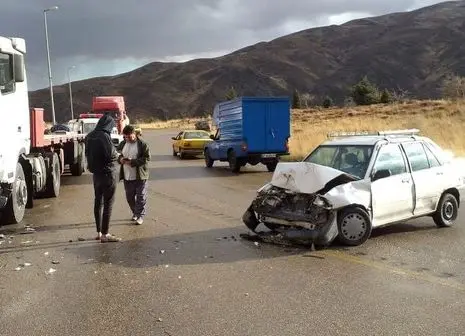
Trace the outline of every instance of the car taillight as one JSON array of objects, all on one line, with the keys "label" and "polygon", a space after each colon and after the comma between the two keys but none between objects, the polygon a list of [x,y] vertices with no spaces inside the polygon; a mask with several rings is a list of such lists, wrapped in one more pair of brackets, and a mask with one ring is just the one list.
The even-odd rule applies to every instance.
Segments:
[{"label": "car taillight", "polygon": [[243,142],[241,145],[241,150],[245,152],[246,150],[247,152],[247,147],[248,149],[247,144],[248,143]]}]

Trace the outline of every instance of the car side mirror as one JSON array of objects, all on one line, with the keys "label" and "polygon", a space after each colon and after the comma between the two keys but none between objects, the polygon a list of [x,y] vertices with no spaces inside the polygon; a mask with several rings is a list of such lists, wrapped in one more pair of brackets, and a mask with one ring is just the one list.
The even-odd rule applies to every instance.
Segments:
[{"label": "car side mirror", "polygon": [[372,178],[372,181],[375,181],[381,179],[386,178],[391,176],[391,173],[389,169],[383,169],[376,171]]},{"label": "car side mirror", "polygon": [[176,137],[171,137],[172,140],[177,140]]},{"label": "car side mirror", "polygon": [[210,137],[210,139],[215,140],[215,136],[211,134]]}]

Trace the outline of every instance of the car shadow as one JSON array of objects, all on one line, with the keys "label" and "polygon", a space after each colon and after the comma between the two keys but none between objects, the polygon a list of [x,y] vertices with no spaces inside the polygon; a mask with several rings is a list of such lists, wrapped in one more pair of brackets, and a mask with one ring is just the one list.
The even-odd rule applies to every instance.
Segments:
[{"label": "car shadow", "polygon": [[266,171],[262,171],[249,169],[245,168],[239,173],[235,173],[231,172],[228,166],[221,167],[208,168],[201,166],[176,166],[172,167],[158,167],[150,168],[150,180],[154,181],[161,180],[174,180],[183,179],[206,178],[231,177],[238,176],[242,174],[271,174]]},{"label": "car shadow", "polygon": [[104,244],[98,243],[81,246],[73,246],[70,250],[80,258],[87,259],[92,259],[97,263],[104,263],[118,265],[130,268],[146,268],[164,265],[189,265],[230,263],[247,260],[276,258],[285,256],[301,254],[308,250],[300,248],[278,248],[248,241],[240,238],[239,235],[245,231],[243,227],[231,227],[204,231],[145,238],[125,240],[121,242]]}]

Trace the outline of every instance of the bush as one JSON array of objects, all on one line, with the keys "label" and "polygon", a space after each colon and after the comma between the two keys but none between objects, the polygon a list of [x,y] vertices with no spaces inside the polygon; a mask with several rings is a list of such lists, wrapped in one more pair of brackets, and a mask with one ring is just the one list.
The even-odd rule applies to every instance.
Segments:
[{"label": "bush", "polygon": [[294,90],[292,100],[292,108],[295,109],[299,109],[303,106],[302,105],[301,101],[300,96],[297,90]]},{"label": "bush", "polygon": [[380,96],[379,89],[373,84],[368,80],[366,75],[362,80],[353,86],[351,92],[351,96],[354,102],[358,105],[367,105],[376,104],[380,102]]},{"label": "bush", "polygon": [[380,103],[387,104],[391,103],[392,101],[392,96],[390,92],[386,89],[384,89],[380,97]]},{"label": "bush", "polygon": [[333,106],[333,100],[330,98],[332,97],[326,96],[325,99],[324,99],[322,104],[324,108],[328,108],[332,106]]},{"label": "bush", "polygon": [[454,100],[461,99],[465,99],[465,77],[461,77],[456,75],[452,76],[448,75],[443,81],[442,88],[442,94],[444,98]]}]

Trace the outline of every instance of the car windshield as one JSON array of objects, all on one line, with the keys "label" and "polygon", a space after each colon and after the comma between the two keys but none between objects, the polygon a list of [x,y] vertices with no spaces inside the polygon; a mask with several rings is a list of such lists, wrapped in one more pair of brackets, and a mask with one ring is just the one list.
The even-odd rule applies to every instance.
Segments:
[{"label": "car windshield", "polygon": [[84,123],[83,126],[83,133],[85,134],[89,133],[96,127],[97,123]]},{"label": "car windshield", "polygon": [[188,131],[190,132],[185,132],[184,137],[184,139],[209,139],[210,137],[209,133],[200,131]]},{"label": "car windshield", "polygon": [[370,145],[320,145],[303,161],[333,168],[362,179],[364,178],[372,155],[374,146]]}]

